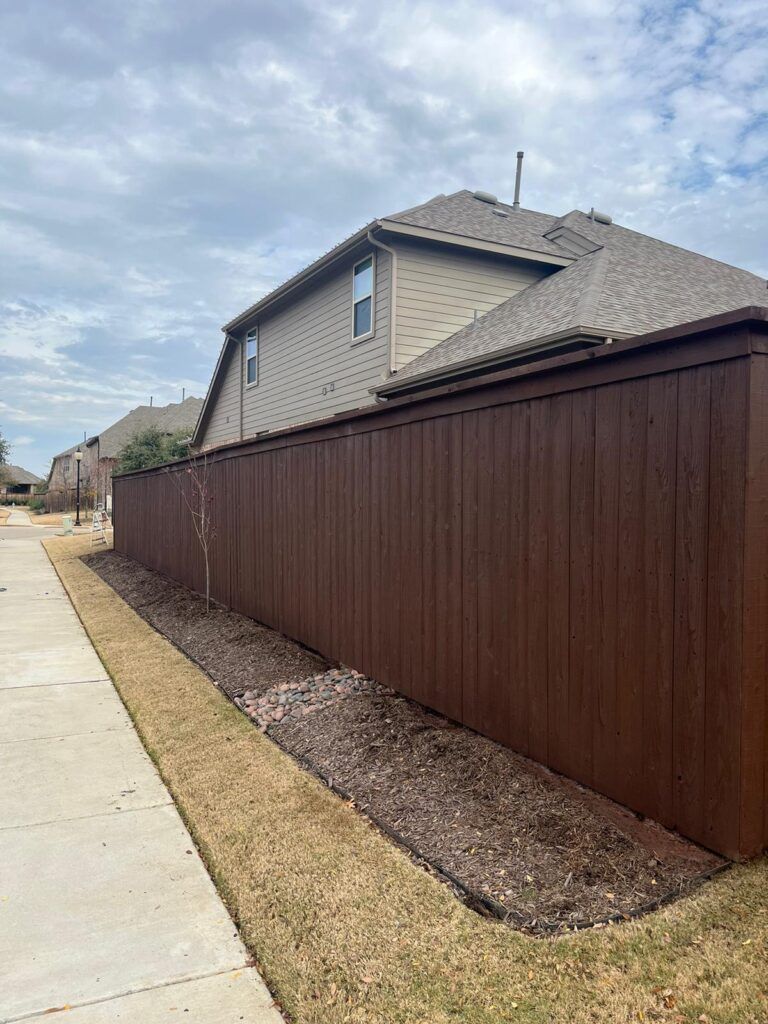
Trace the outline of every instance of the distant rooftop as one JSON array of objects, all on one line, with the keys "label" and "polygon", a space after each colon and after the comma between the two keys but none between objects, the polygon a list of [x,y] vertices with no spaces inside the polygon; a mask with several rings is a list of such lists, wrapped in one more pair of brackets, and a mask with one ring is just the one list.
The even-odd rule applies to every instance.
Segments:
[{"label": "distant rooftop", "polygon": [[[190,397],[179,403],[172,403],[165,406],[143,405],[137,407],[103,431],[87,439],[84,444],[89,446],[98,443],[99,447],[99,456],[103,458],[117,458],[127,443],[136,433],[154,425],[164,432],[171,434],[181,431],[188,431],[191,436],[204,400],[200,398]],[[54,457],[59,458],[73,453],[79,445],[74,445]]]},{"label": "distant rooftop", "polygon": [[0,465],[0,483],[5,484],[25,485],[27,484],[32,485],[41,483],[42,479],[34,474],[18,466],[8,464]]}]

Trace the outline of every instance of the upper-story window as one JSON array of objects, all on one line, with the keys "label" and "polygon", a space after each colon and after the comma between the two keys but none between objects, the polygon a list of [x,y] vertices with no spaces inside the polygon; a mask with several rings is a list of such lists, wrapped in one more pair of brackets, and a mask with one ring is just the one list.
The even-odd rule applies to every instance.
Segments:
[{"label": "upper-story window", "polygon": [[353,269],[353,341],[373,333],[373,277],[374,273],[373,256],[371,255],[357,263]]},{"label": "upper-story window", "polygon": [[246,351],[246,385],[253,385],[258,383],[258,329],[257,327],[247,332],[245,341]]}]

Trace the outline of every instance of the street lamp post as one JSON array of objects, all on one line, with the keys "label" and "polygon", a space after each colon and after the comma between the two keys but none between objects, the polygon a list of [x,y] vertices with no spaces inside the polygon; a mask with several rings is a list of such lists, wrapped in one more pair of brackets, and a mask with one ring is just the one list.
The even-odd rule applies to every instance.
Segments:
[{"label": "street lamp post", "polygon": [[74,525],[79,526],[81,525],[80,516],[80,467],[83,454],[79,446],[78,447],[74,454],[77,468],[76,485],[76,517]]}]

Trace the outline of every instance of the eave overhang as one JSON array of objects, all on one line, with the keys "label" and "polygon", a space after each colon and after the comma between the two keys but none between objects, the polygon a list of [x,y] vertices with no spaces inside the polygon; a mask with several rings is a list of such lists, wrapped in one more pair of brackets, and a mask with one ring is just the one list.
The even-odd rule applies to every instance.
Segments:
[{"label": "eave overhang", "polygon": [[488,253],[496,254],[560,268],[568,266],[575,261],[574,257],[543,252],[537,250],[494,242],[454,233],[404,224],[384,219],[377,222],[378,227],[391,234],[426,240],[441,244],[467,249],[478,250]]},{"label": "eave overhang", "polygon": [[545,352],[580,342],[586,345],[603,345],[607,339],[621,340],[632,336],[626,333],[609,332],[605,329],[583,326],[575,326],[570,328],[538,337],[527,342],[508,345],[493,352],[456,361],[446,366],[399,378],[395,375],[383,384],[371,389],[371,393],[385,398],[409,391],[436,386],[453,378],[473,372],[484,372],[500,364],[508,364],[518,358],[525,359],[539,352]]}]

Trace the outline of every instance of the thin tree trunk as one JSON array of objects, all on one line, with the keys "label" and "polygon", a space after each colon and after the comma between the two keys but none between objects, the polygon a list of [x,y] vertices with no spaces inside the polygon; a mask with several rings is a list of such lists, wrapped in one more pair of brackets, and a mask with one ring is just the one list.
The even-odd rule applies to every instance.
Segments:
[{"label": "thin tree trunk", "polygon": [[210,576],[210,544],[216,530],[210,515],[208,504],[212,499],[209,487],[208,465],[204,454],[201,460],[195,460],[190,456],[187,461],[188,467],[185,472],[178,475],[178,471],[172,473],[167,469],[191,517],[195,534],[203,554],[205,566],[205,591],[206,613],[210,612],[211,589]]}]

